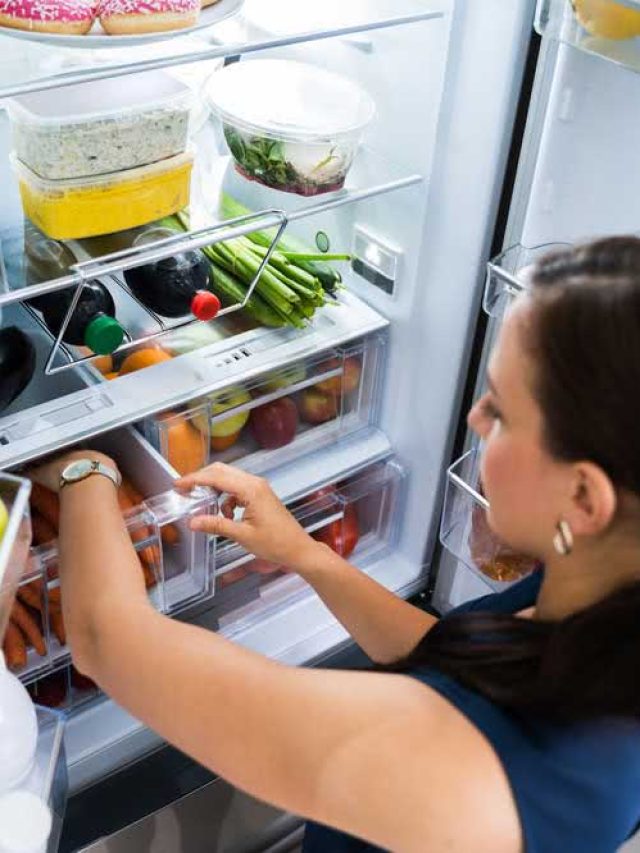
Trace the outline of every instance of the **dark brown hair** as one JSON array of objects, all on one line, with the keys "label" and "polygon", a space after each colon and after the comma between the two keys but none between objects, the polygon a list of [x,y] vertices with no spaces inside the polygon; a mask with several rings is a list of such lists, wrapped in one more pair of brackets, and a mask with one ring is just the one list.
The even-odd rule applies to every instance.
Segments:
[{"label": "dark brown hair", "polygon": [[[542,259],[535,269],[530,292],[531,310],[524,343],[533,358],[535,379],[532,391],[543,414],[545,446],[554,458],[566,461],[589,460],[599,465],[610,477],[620,496],[640,496],[640,238],[618,236],[554,253]],[[607,715],[640,716],[640,582],[632,583],[603,600],[557,623],[518,619],[511,615],[474,612],[455,614],[437,624],[398,669],[426,665],[448,674],[508,709],[571,721]],[[640,513],[637,519],[640,563]]]}]

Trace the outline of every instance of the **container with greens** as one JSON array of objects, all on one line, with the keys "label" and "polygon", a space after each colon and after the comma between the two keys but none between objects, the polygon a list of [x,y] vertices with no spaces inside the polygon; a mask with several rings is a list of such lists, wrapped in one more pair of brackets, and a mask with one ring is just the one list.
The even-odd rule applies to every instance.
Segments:
[{"label": "container with greens", "polygon": [[364,129],[376,113],[374,102],[367,92],[350,80],[312,65],[286,60],[258,60],[235,63],[212,75],[208,88],[209,103],[222,125],[223,133],[238,172],[247,178],[279,190],[309,196],[335,191],[342,188],[358,148]]}]

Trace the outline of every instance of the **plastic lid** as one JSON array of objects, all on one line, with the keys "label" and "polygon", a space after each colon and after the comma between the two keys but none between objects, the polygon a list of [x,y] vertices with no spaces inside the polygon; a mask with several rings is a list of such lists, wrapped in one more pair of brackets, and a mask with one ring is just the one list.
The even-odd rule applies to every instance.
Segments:
[{"label": "plastic lid", "polygon": [[154,71],[129,75],[124,86],[120,81],[111,79],[86,82],[58,89],[32,93],[11,99],[7,103],[12,119],[19,122],[51,123],[56,125],[92,121],[134,113],[147,113],[151,110],[171,106],[177,101],[189,107],[192,90],[185,84],[161,72]]},{"label": "plastic lid", "polygon": [[194,316],[200,320],[205,321],[212,320],[217,314],[220,309],[221,305],[220,301],[216,295],[208,291],[200,290],[194,296],[191,303],[191,310]]},{"label": "plastic lid", "polygon": [[86,326],[84,338],[85,345],[91,349],[94,353],[101,355],[109,355],[122,344],[124,337],[124,330],[118,321],[114,318],[105,314],[99,314]]},{"label": "plastic lid", "polygon": [[375,103],[366,91],[350,80],[312,65],[286,60],[258,60],[232,64],[211,76],[207,89],[210,104],[221,120],[270,137],[303,141],[340,135],[360,130],[371,121],[375,113]]},{"label": "plastic lid", "polygon": [[45,853],[48,839],[52,828],[52,816],[49,808],[39,797],[28,791],[15,790],[0,797],[0,853]]}]

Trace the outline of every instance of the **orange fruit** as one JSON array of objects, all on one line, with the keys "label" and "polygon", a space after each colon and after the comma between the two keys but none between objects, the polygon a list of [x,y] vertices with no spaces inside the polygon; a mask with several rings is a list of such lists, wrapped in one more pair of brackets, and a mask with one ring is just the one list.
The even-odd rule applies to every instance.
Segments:
[{"label": "orange fruit", "polygon": [[92,360],[92,364],[97,370],[103,374],[109,374],[114,371],[113,360],[111,355],[107,355],[103,356],[100,356]]},{"label": "orange fruit", "polygon": [[611,0],[573,0],[574,12],[580,24],[591,34],[603,38],[622,40],[628,39],[640,35],[640,11],[629,8]]},{"label": "orange fruit", "polygon": [[211,445],[212,449],[219,452],[227,449],[233,445],[238,439],[240,437],[241,431],[237,431],[229,435],[221,436],[211,436]]},{"label": "orange fruit", "polygon": [[163,350],[157,347],[151,347],[137,350],[130,354],[124,361],[120,369],[120,375],[124,375],[142,369],[170,360],[171,356]]},{"label": "orange fruit", "polygon": [[112,380],[118,378],[120,374],[116,371],[112,372],[104,373],[103,375],[106,380]]},{"label": "orange fruit", "polygon": [[206,465],[208,461],[208,454],[207,441],[201,432],[194,428],[188,420],[179,418],[173,413],[159,416],[159,420],[164,422],[162,427],[164,434],[163,448],[171,465],[182,476],[197,471]]}]

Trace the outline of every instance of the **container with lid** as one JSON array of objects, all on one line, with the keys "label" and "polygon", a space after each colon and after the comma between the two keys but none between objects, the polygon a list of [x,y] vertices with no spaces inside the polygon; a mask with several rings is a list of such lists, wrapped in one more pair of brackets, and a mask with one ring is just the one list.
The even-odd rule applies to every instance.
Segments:
[{"label": "container with lid", "polygon": [[189,86],[161,72],[147,72],[127,76],[125,85],[121,80],[103,80],[69,86],[61,89],[32,93],[7,101],[16,156],[40,177],[50,180],[65,180],[100,175],[151,164],[184,152],[186,148],[192,96]]},{"label": "container with lid", "polygon": [[374,102],[367,92],[350,80],[312,65],[286,60],[257,60],[233,64],[212,75],[207,89],[210,106],[220,120],[226,142],[235,162],[237,171],[246,177],[282,191],[311,195],[334,191],[342,187],[359,145],[364,129],[376,113]]},{"label": "container with lid", "polygon": [[190,180],[193,163],[193,153],[187,152],[151,165],[95,177],[63,181],[51,181],[40,178],[13,155],[13,165],[16,171],[25,215],[47,236],[56,240],[77,239],[105,234],[143,225],[172,214],[188,205],[190,196]]}]

